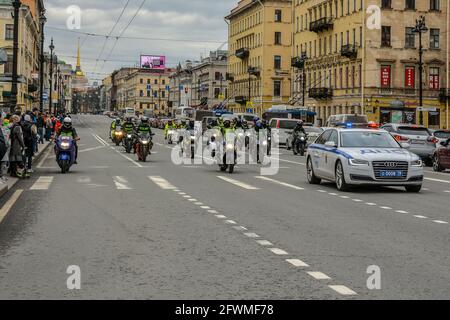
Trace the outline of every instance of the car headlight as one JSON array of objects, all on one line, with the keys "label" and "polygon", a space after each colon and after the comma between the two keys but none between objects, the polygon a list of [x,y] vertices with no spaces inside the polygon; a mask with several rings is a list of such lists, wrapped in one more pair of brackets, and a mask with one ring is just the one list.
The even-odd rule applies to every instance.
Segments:
[{"label": "car headlight", "polygon": [[366,160],[354,159],[349,159],[349,164],[353,166],[368,166],[369,164],[370,163]]},{"label": "car headlight", "polygon": [[423,165],[423,161],[419,159],[418,160],[412,161],[411,164],[412,167],[422,167]]}]

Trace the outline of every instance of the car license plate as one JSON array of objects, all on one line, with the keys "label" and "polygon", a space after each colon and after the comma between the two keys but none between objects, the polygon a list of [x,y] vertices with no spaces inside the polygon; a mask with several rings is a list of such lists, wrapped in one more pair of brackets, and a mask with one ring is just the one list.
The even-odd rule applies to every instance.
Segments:
[{"label": "car license plate", "polygon": [[383,170],[385,171],[380,171],[380,177],[384,178],[399,177],[403,177],[403,171],[391,171]]},{"label": "car license plate", "polygon": [[425,141],[421,140],[412,140],[412,144],[421,144],[421,145],[425,144]]}]

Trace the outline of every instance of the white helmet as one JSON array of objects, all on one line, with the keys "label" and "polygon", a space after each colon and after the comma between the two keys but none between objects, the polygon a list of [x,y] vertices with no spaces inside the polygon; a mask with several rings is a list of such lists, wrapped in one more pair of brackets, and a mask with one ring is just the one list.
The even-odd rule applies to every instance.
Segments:
[{"label": "white helmet", "polygon": [[65,119],[64,117],[63,123],[64,127],[69,128],[72,126],[72,119],[70,117],[66,117]]}]

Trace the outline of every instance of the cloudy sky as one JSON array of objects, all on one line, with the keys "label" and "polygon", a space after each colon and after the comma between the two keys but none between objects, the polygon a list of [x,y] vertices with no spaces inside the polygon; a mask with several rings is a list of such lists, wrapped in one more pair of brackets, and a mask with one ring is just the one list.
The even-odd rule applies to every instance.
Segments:
[{"label": "cloudy sky", "polygon": [[[227,40],[227,26],[223,18],[237,4],[237,0],[94,0],[45,0],[47,21],[46,30],[46,45],[48,49],[50,37],[54,37],[55,51],[59,57],[69,63],[76,64],[76,45],[79,37],[81,44],[82,68],[88,75],[92,82],[101,79],[108,73],[123,66],[133,66],[138,63],[140,54],[166,55],[168,67],[172,67],[177,65],[179,61],[190,60],[199,60],[200,56],[218,48]],[[81,10],[81,28],[77,30],[68,30],[67,21],[70,17],[67,8],[74,5],[78,6]],[[124,37],[147,38],[152,39],[119,39],[115,47],[116,37],[122,33]],[[103,35],[112,34],[105,45],[105,37],[88,35],[83,33]],[[144,4],[128,28],[126,28],[144,1]],[[126,8],[116,27],[112,30],[127,3]],[[173,39],[174,41],[160,40],[162,39]],[[99,57],[100,61],[96,62]]]}]

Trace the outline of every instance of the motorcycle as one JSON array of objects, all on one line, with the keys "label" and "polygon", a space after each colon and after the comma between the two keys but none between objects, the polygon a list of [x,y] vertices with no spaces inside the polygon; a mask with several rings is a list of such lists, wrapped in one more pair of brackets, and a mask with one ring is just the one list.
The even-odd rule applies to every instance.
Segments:
[{"label": "motorcycle", "polygon": [[210,137],[207,143],[211,151],[211,157],[214,158],[215,158],[217,151],[217,141],[220,137],[221,139],[221,134],[220,130],[216,129],[214,129],[214,131]]},{"label": "motorcycle", "polygon": [[193,159],[195,158],[195,134],[194,130],[188,130],[190,134],[190,138],[188,139],[184,139],[184,138],[181,134],[178,141],[179,144],[181,144],[181,154],[183,154],[184,150],[186,150],[190,149],[190,158]]},{"label": "motorcycle", "polygon": [[139,134],[138,139],[136,147],[136,152],[138,156],[138,160],[144,162],[146,162],[146,160],[153,146],[152,137],[153,133],[151,136],[149,133],[141,134]]},{"label": "motorcycle", "polygon": [[124,138],[123,143],[123,144],[125,148],[126,152],[127,153],[131,153],[131,151],[133,147],[133,143],[134,139],[133,138],[133,134],[129,133],[128,132]]},{"label": "motorcycle", "polygon": [[71,166],[75,163],[76,157],[76,152],[75,148],[74,141],[71,137],[65,136],[57,138],[55,146],[56,160],[63,174],[69,172]]},{"label": "motorcycle", "polygon": [[113,133],[113,142],[117,145],[115,146],[119,146],[122,141],[123,141],[124,133],[121,129],[116,129]]},{"label": "motorcycle", "polygon": [[[224,148],[223,162],[219,165],[221,173],[222,172],[226,172],[228,169],[228,171],[231,175],[234,171],[235,165],[236,165],[237,155],[236,142],[236,138],[233,143],[228,142],[228,143],[225,141],[223,142]],[[233,159],[232,163],[227,163],[227,156],[231,153],[233,153]]]},{"label": "motorcycle", "polygon": [[293,151],[294,155],[298,155],[300,153],[301,156],[304,156],[306,150],[307,144],[307,135],[303,133],[294,133],[293,146]]},{"label": "motorcycle", "polygon": [[173,144],[173,142],[177,140],[177,133],[176,129],[169,129],[167,135],[167,140],[169,145]]}]

